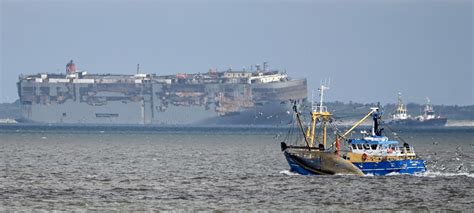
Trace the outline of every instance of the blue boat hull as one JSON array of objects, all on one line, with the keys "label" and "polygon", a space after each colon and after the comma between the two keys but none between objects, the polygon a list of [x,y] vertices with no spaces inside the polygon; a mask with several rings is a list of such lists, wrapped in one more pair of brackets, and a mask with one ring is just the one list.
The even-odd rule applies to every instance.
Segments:
[{"label": "blue boat hull", "polygon": [[357,163],[355,161],[353,164],[361,170],[365,174],[370,174],[378,176],[382,176],[391,173],[409,174],[413,174],[422,173],[426,171],[424,160],[396,160],[392,161],[370,162]]}]

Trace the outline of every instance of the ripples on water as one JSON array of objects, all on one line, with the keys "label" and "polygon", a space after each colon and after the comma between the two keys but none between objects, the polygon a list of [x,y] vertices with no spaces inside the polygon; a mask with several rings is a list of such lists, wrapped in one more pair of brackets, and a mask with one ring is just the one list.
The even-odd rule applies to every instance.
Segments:
[{"label": "ripples on water", "polygon": [[472,128],[423,130],[409,130],[400,133],[415,147],[418,154],[427,161],[428,173],[416,176],[394,175],[384,177],[328,176],[303,176],[292,174],[281,152],[279,143],[286,130],[267,128],[154,128],[146,130],[121,128],[52,128],[4,126],[0,128],[0,211],[11,210],[98,210],[275,210],[472,210],[474,193],[474,145]]}]

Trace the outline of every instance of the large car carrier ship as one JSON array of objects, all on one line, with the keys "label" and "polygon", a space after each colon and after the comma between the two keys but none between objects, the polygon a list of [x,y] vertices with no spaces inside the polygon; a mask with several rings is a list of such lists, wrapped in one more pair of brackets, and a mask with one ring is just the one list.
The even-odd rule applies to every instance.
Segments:
[{"label": "large car carrier ship", "polygon": [[306,79],[292,79],[284,72],[276,70],[269,70],[264,62],[263,67],[256,65],[255,69],[236,71],[230,69],[222,72],[212,69],[205,73],[191,74],[180,73],[175,75],[159,76],[155,74],[142,74],[137,66],[137,74],[133,75],[101,74],[89,74],[83,71],[78,71],[72,60],[66,65],[66,73],[60,74],[54,74],[42,73],[30,75],[21,75],[17,84],[23,118],[25,122],[47,123],[86,124],[204,124],[212,125],[217,124],[234,125],[263,124],[267,125],[286,124],[291,118],[291,107],[294,102],[301,103],[307,99],[307,86]]}]

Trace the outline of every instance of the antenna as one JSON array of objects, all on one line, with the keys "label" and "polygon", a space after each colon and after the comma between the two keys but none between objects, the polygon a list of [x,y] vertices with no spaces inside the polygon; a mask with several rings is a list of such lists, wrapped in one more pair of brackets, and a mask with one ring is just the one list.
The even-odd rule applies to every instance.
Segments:
[{"label": "antenna", "polygon": [[140,64],[137,64],[137,74],[139,74]]},{"label": "antenna", "polygon": [[403,107],[402,98],[401,99],[402,93],[400,92],[398,92],[397,105],[397,112],[402,110]]},{"label": "antenna", "polygon": [[320,90],[320,107],[319,111],[322,112],[323,108],[322,110],[323,106],[324,90],[326,90],[330,88],[325,86],[326,85],[321,85]]},{"label": "antenna", "polygon": [[374,116],[373,119],[373,123],[371,132],[372,134],[372,136],[376,136],[377,134],[378,129],[378,125],[377,120],[376,120],[378,115],[375,114],[379,109],[378,105],[377,107],[373,107],[369,108],[371,109],[372,116]]},{"label": "antenna", "polygon": [[330,89],[327,83],[327,81],[325,78],[323,82],[321,79],[321,84],[319,89],[318,89],[320,92],[320,101],[319,108],[318,106],[315,111],[314,106],[313,107],[313,111],[325,112],[327,111],[323,105],[324,95],[324,91]]}]

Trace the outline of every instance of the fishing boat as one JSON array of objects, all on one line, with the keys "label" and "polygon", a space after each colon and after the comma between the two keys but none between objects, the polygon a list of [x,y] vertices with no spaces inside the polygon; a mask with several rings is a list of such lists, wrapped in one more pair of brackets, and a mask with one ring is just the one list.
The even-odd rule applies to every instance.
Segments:
[{"label": "fishing boat", "polygon": [[347,142],[349,150],[343,157],[351,162],[365,174],[370,174],[378,176],[386,175],[391,173],[408,174],[414,174],[426,172],[426,168],[424,160],[418,158],[413,147],[406,142],[401,146],[397,140],[391,140],[382,134],[383,128],[381,128],[381,114],[378,107],[374,107],[362,120],[357,123],[341,136],[344,137],[367,118],[372,116],[372,128],[370,134],[365,133],[365,137],[358,139],[348,139]]},{"label": "fishing boat", "polygon": [[[290,171],[304,175],[327,175],[342,174],[363,175],[362,171],[348,160],[340,157],[340,144],[338,139],[327,148],[328,135],[327,132],[328,127],[332,120],[332,114],[327,111],[327,107],[323,105],[323,100],[324,90],[330,88],[323,85],[319,88],[320,94],[320,102],[319,106],[315,106],[313,101],[312,109],[310,115],[312,120],[306,129],[300,115],[302,114],[298,111],[296,103],[293,107],[296,119],[293,123],[284,142],[281,142],[281,149],[290,167]],[[290,145],[286,143],[294,143],[294,145]]]},{"label": "fishing boat", "polygon": [[[314,174],[321,175],[347,174],[360,175],[368,174],[379,176],[395,173],[404,174],[414,174],[426,172],[426,168],[424,160],[418,158],[412,146],[411,146],[399,136],[396,136],[405,143],[401,146],[397,140],[391,140],[382,134],[384,128],[381,128],[381,113],[378,107],[374,107],[360,120],[342,134],[341,134],[333,123],[332,115],[323,104],[324,90],[329,88],[323,85],[319,88],[320,94],[320,100],[319,105],[315,105],[313,100],[310,114],[311,120],[307,128],[305,127],[301,114],[298,110],[295,102],[293,108],[296,118],[292,125],[284,142],[281,142],[281,149],[289,165],[292,172],[298,173],[304,175]],[[363,131],[363,137],[357,139],[348,137],[353,131],[357,127],[372,116],[372,127],[370,133]],[[329,139],[328,130],[329,127],[330,132],[334,132],[333,137]],[[345,142],[342,150],[341,148],[341,141]],[[296,145],[287,145],[292,141]],[[396,135],[388,125],[387,127]],[[292,134],[297,136],[293,139]]]}]

